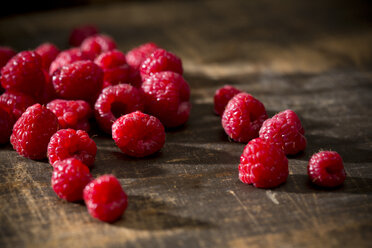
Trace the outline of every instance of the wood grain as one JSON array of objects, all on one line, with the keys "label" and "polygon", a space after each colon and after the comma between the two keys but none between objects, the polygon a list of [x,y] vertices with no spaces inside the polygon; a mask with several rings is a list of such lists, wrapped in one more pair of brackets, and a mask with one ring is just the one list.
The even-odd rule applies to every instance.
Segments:
[{"label": "wood grain", "polygon": [[[366,1],[320,1],[316,3],[291,1],[241,1],[137,2],[96,5],[16,16],[0,19],[0,44],[12,46],[19,50],[30,49],[47,40],[65,49],[69,32],[73,26],[83,23],[96,23],[100,29],[114,37],[123,51],[150,40],[179,55],[184,62],[185,76],[191,87],[193,108],[189,122],[183,127],[167,131],[167,141],[161,152],[145,159],[134,159],[121,154],[110,138],[94,128],[91,133],[98,146],[97,160],[91,174],[95,176],[112,173],[118,177],[129,197],[129,206],[123,218],[113,224],[102,223],[91,218],[82,203],[68,203],[58,199],[50,186],[51,168],[46,161],[32,161],[18,156],[8,144],[0,148],[0,247],[291,247],[372,247],[372,111],[372,35],[371,14]],[[213,93],[226,82],[254,95],[264,103],[270,115],[290,107],[299,114],[305,128],[308,146],[304,153],[289,158],[290,175],[285,185],[269,190],[258,189],[240,183],[237,176],[237,167],[244,144],[229,141],[223,131],[218,117],[213,114]],[[343,186],[332,190],[324,190],[310,185],[306,173],[307,162],[311,155],[321,149],[331,149],[339,152],[343,158],[348,176]]]}]

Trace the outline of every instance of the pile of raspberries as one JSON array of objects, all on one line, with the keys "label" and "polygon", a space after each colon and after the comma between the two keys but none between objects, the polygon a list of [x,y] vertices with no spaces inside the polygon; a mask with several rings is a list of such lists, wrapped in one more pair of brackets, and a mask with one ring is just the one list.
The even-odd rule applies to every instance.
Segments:
[{"label": "pile of raspberries", "polygon": [[[95,26],[81,26],[72,31],[69,42],[72,48],[61,51],[52,43],[45,43],[33,50],[17,52],[8,47],[0,47],[0,83],[0,138],[0,144],[11,143],[15,151],[20,155],[33,160],[42,160],[47,158],[53,169],[51,184],[54,191],[60,198],[70,202],[84,201],[90,215],[102,221],[113,222],[121,217],[128,205],[128,198],[115,175],[103,175],[94,179],[89,170],[94,163],[97,150],[96,143],[89,137],[90,119],[94,118],[103,132],[110,134],[117,145],[124,154],[133,157],[144,157],[155,153],[161,149],[165,142],[165,128],[177,127],[186,123],[190,114],[190,87],[183,77],[182,61],[179,57],[151,42],[143,44],[129,51],[125,54],[118,49],[115,41],[108,35],[100,34]],[[288,176],[288,161],[285,155],[298,153],[306,148],[304,130],[296,113],[291,110],[283,111],[268,120],[264,105],[248,93],[241,92],[230,85],[217,90],[215,97],[215,112],[222,117],[222,126],[230,138],[238,142],[248,142],[241,157],[239,168],[239,178],[243,183],[252,184],[256,187],[269,188],[275,187],[285,182]],[[342,184],[346,176],[341,157],[335,152],[325,151],[314,155],[309,162],[308,171],[312,182],[321,186],[332,187]]]}]

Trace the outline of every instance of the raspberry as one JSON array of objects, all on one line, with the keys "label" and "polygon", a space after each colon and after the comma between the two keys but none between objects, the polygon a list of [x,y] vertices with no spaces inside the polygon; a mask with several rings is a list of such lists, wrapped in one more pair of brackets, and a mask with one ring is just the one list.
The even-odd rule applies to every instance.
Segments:
[{"label": "raspberry", "polygon": [[191,105],[189,101],[190,93],[189,85],[180,74],[174,72],[167,71],[156,73],[151,76],[142,84],[142,88],[145,94],[145,108],[146,112],[159,118],[166,127],[175,127],[184,124],[188,119],[190,111]]},{"label": "raspberry", "polygon": [[228,85],[226,85],[216,90],[214,97],[214,111],[217,115],[222,116],[223,113],[227,104],[231,98],[232,98],[237,94],[241,92],[241,91],[232,86]]},{"label": "raspberry", "polygon": [[50,164],[54,166],[56,161],[60,161],[69,158],[75,158],[79,160],[86,165],[89,166],[93,165],[97,151],[97,147],[95,143],[89,136],[86,132],[82,130],[66,129],[61,129],[52,136],[48,145],[48,156]]},{"label": "raspberry", "polygon": [[66,65],[68,65],[74,62],[84,60],[93,60],[95,56],[89,53],[82,51],[78,48],[70,48],[72,49],[65,50],[59,53],[55,59],[53,61],[50,66],[49,70],[49,74],[52,75],[56,70],[61,68]]},{"label": "raspberry", "polygon": [[12,144],[14,149],[21,155],[28,158],[37,160],[46,158],[48,142],[49,142],[50,138],[58,129],[58,121],[56,116],[49,110],[45,107],[39,104],[34,104],[27,109],[17,121],[14,125],[12,134],[10,140]]},{"label": "raspberry", "polygon": [[89,104],[82,100],[65,100],[57,99],[47,104],[47,108],[51,110],[58,118],[59,124],[62,129],[70,128],[74,129],[79,130],[89,131],[90,129],[89,119],[92,115],[92,110]]},{"label": "raspberry", "polygon": [[127,207],[128,203],[128,198],[116,177],[112,175],[103,175],[89,183],[84,189],[83,193],[83,197],[89,213],[91,216],[102,221],[108,222],[112,222],[116,220],[121,217]]},{"label": "raspberry", "polygon": [[86,185],[93,179],[89,171],[88,167],[78,160],[74,158],[70,158],[65,160],[55,162],[54,168],[51,180],[51,184],[53,189],[58,196],[59,197],[65,200],[72,202],[83,200],[83,191]]},{"label": "raspberry", "polygon": [[271,143],[276,145],[282,149],[285,154],[296,154],[306,148],[306,139],[303,135],[304,131],[300,120],[294,111],[290,110],[286,110],[277,114],[271,118],[266,120],[263,124],[259,132],[259,137],[266,140]]},{"label": "raspberry", "polygon": [[12,48],[8,47],[0,47],[0,69],[7,64],[7,63],[16,53]]},{"label": "raspberry", "polygon": [[42,67],[42,60],[40,56],[36,53],[32,51],[24,51],[19,53],[10,59],[6,65],[2,68],[1,73],[2,75],[1,79],[1,83],[4,89],[12,91],[22,92],[29,95],[36,97],[40,95],[44,87],[45,83],[45,79]]},{"label": "raspberry", "polygon": [[35,52],[41,56],[42,61],[42,65],[45,70],[48,71],[51,64],[55,59],[59,53],[60,52],[58,48],[53,44],[49,43],[43,43],[35,49]]},{"label": "raspberry", "polygon": [[97,34],[97,35],[92,36],[85,39],[80,46],[82,50],[83,51],[87,52],[96,56],[104,52],[107,52],[113,50],[117,47],[115,41],[110,37],[106,35],[101,34]]},{"label": "raspberry", "polygon": [[164,127],[160,121],[156,117],[145,114],[139,111],[138,111],[125,115],[116,120],[112,127],[112,136],[116,144],[121,150],[124,154],[135,157],[144,157],[152,154],[156,152],[162,148],[165,142],[165,134]]},{"label": "raspberry", "polygon": [[25,94],[18,92],[4,92],[0,97],[0,107],[7,109],[8,112],[11,112],[15,120],[16,120],[25,112],[28,107],[36,103],[36,101],[31,97]]},{"label": "raspberry", "polygon": [[125,55],[121,52],[117,50],[113,50],[101,54],[95,59],[95,63],[101,67],[104,73],[104,79],[105,85],[115,85],[121,83],[126,83],[128,76],[129,70],[129,66],[127,65]]},{"label": "raspberry", "polygon": [[308,175],[311,181],[315,184],[324,187],[335,187],[341,185],[344,181],[346,177],[346,174],[341,156],[337,152],[331,151],[321,151],[321,152],[314,154],[311,158],[308,165]]},{"label": "raspberry", "polygon": [[73,29],[71,32],[69,40],[69,44],[72,46],[80,46],[84,39],[85,39],[98,33],[98,29],[95,26],[91,25],[83,25],[85,26],[80,26]]},{"label": "raspberry", "polygon": [[94,101],[100,92],[102,87],[103,81],[103,72],[101,68],[93,62],[89,61],[78,61],[71,64],[65,66],[53,74],[52,81],[57,94],[64,99],[79,100],[77,99],[84,100],[90,102]]},{"label": "raspberry", "polygon": [[2,108],[0,108],[0,144],[5,144],[9,142],[9,139],[12,132],[12,128],[15,121],[12,115],[4,109]]},{"label": "raspberry", "polygon": [[97,100],[95,106],[95,113],[96,119],[102,130],[106,132],[111,134],[111,127],[114,122],[121,116],[138,110],[143,111],[144,107],[143,102],[143,93],[138,89],[128,84],[119,84],[121,85],[110,86],[104,89]]},{"label": "raspberry", "polygon": [[157,72],[166,71],[172,71],[178,73],[182,75],[183,71],[182,64],[182,60],[172,53],[167,51],[163,49],[157,49],[148,57],[143,62],[140,69],[141,76],[143,81],[144,81],[150,76]]},{"label": "raspberry", "polygon": [[258,137],[260,127],[264,121],[268,117],[264,106],[261,102],[248,93],[239,93],[232,98],[228,103],[223,114],[222,119],[222,125],[227,135],[234,140],[240,142],[247,142],[252,139]]},{"label": "raspberry", "polygon": [[288,161],[282,150],[276,146],[260,138],[257,138],[250,141],[245,147],[240,159],[239,170],[239,179],[244,183],[249,184],[253,184],[253,186],[260,188],[273,188],[285,182],[288,176]]},{"label": "raspberry", "polygon": [[153,53],[158,47],[155,43],[151,42],[147,43],[146,43],[134,48],[127,53],[126,57],[128,65],[138,70],[145,59]]}]

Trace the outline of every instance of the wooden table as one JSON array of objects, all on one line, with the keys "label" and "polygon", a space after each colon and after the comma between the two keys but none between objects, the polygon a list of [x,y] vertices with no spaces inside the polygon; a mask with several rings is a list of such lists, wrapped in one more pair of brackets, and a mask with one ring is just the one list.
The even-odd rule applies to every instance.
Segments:
[{"label": "wooden table", "polygon": [[[98,146],[96,162],[92,172],[94,176],[111,173],[118,177],[129,197],[129,206],[123,218],[113,224],[102,223],[91,218],[82,203],[68,203],[57,198],[50,185],[52,169],[46,161],[34,161],[18,156],[9,144],[0,148],[0,247],[275,247],[372,247],[372,221],[372,44],[371,14],[366,1],[320,1],[316,4],[309,1],[240,1],[133,2],[96,5],[16,16],[0,19],[0,44],[10,45],[19,50],[31,49],[48,40],[65,49],[69,32],[73,26],[84,23],[96,23],[101,30],[113,36],[123,52],[146,41],[152,41],[180,56],[184,62],[185,76],[192,89],[192,110],[190,119],[184,127],[168,131],[166,144],[160,153],[144,159],[134,159],[121,154],[109,136],[104,135],[95,128],[91,133]],[[308,146],[304,153],[289,158],[290,175],[286,183],[278,188],[265,190],[242,184],[238,179],[237,165],[245,144],[230,142],[222,130],[219,117],[213,114],[213,95],[215,90],[224,84],[231,84],[254,95],[264,103],[270,116],[289,107],[298,113],[305,127]],[[331,149],[340,153],[343,158],[348,176],[343,186],[332,190],[324,190],[310,185],[306,172],[307,163],[311,155],[322,149]]]}]

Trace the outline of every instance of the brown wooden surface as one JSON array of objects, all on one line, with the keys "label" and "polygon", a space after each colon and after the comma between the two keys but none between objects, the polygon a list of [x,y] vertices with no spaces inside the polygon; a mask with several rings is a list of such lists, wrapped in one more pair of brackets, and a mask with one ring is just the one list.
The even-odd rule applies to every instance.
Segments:
[{"label": "brown wooden surface", "polygon": [[[94,23],[117,40],[120,49],[125,51],[146,41],[153,41],[183,58],[186,78],[191,85],[193,106],[190,119],[186,126],[168,131],[166,144],[160,153],[145,159],[134,159],[122,155],[109,137],[94,129],[92,133],[98,146],[98,153],[92,174],[96,176],[110,172],[118,177],[129,197],[129,206],[122,219],[113,224],[102,223],[91,218],[82,204],[68,203],[57,198],[50,186],[51,168],[46,161],[32,161],[19,156],[7,145],[0,148],[0,247],[254,247],[371,247],[372,223],[372,103],[372,34],[370,14],[366,1],[317,1],[242,1],[138,2],[120,3],[30,14],[0,19],[0,44],[13,46],[17,49],[30,49],[47,40],[65,48],[70,29],[77,24]],[[254,95],[264,103],[270,115],[287,108],[295,110],[299,115],[305,128],[308,146],[304,153],[289,158],[290,174],[287,183],[275,189],[263,190],[240,183],[237,176],[237,167],[244,144],[230,142],[222,130],[219,117],[213,114],[213,92],[226,82]],[[323,190],[310,185],[306,173],[307,162],[311,155],[321,149],[331,149],[339,152],[343,157],[348,176],[343,186],[333,190]]]}]

